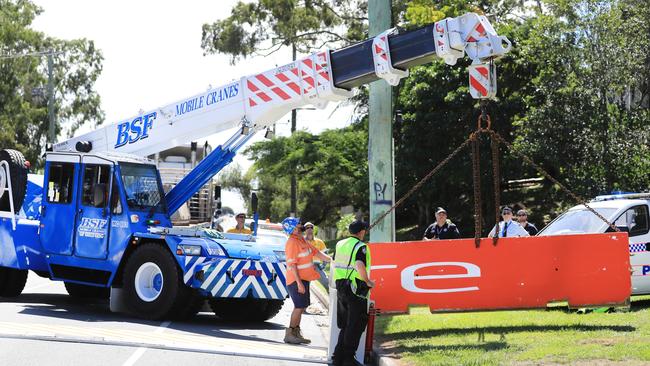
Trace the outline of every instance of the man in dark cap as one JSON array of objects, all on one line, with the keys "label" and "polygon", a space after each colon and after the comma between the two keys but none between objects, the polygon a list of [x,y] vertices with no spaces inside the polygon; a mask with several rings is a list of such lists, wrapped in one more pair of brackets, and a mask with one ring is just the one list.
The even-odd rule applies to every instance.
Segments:
[{"label": "man in dark cap", "polygon": [[375,284],[369,277],[371,262],[370,251],[366,244],[362,241],[369,227],[368,223],[357,219],[349,225],[350,237],[337,242],[334,263],[334,276],[337,292],[337,325],[340,330],[338,341],[333,356],[333,365],[363,365],[355,359],[355,354],[360,342],[360,338],[367,324],[368,318],[368,305],[369,291]]},{"label": "man in dark cap", "polygon": [[517,213],[517,219],[520,225],[528,232],[530,236],[534,236],[538,233],[538,229],[536,227],[533,223],[528,222],[528,215],[526,210],[522,209],[520,209]]},{"label": "man in dark cap", "polygon": [[456,239],[460,238],[460,234],[458,229],[456,225],[451,222],[447,217],[447,213],[445,209],[441,207],[437,207],[435,214],[436,218],[436,222],[432,223],[425,231],[423,238],[423,240],[448,239]]},{"label": "man in dark cap", "polygon": [[491,238],[496,237],[500,237],[504,238],[509,237],[525,237],[530,236],[528,232],[521,226],[516,222],[513,221],[513,213],[512,209],[508,206],[504,206],[501,214],[503,219],[504,220],[495,225],[487,236]]}]

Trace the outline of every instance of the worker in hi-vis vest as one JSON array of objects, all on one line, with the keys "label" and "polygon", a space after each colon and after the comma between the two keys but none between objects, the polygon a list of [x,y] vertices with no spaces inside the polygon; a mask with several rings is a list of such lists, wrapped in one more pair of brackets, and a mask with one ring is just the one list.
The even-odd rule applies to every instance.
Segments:
[{"label": "worker in hi-vis vest", "polygon": [[359,344],[360,338],[368,322],[368,301],[370,288],[374,287],[374,283],[369,277],[371,262],[370,250],[366,244],[362,241],[368,229],[368,223],[357,220],[348,225],[351,236],[337,243],[334,260],[334,278],[337,291],[337,324],[340,329],[338,340],[333,356],[333,365],[362,365],[354,357]]}]

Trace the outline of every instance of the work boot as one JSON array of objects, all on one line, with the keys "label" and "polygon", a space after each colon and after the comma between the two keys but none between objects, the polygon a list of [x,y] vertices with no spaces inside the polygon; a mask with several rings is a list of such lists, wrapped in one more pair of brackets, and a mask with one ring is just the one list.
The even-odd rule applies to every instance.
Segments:
[{"label": "work boot", "polygon": [[311,342],[311,340],[304,337],[301,332],[300,328],[299,326],[295,328],[294,327],[295,331],[294,335],[299,339],[301,343],[306,344],[312,343]]},{"label": "work boot", "polygon": [[295,328],[288,327],[285,331],[285,335],[284,340],[285,343],[294,344],[299,344],[303,343],[300,338],[296,337],[295,333]]}]

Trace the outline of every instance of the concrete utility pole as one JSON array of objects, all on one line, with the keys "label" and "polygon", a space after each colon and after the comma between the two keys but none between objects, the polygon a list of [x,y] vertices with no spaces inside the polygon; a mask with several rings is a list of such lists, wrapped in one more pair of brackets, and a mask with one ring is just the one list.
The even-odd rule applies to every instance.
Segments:
[{"label": "concrete utility pole", "polygon": [[[291,211],[290,216],[297,216],[297,180],[295,170],[291,172],[290,183],[290,209]],[[291,136],[296,131],[297,117],[297,112],[295,108],[291,112]],[[292,60],[295,61],[297,56],[297,52],[296,45],[292,43]]]},{"label": "concrete utility pole", "polygon": [[[370,83],[369,106],[369,131],[368,152],[370,219],[371,223],[391,207],[394,201],[394,184],[392,140],[392,88],[384,79]],[[385,30],[391,28],[391,0],[370,0],[368,4],[369,20],[369,34],[372,38]],[[387,242],[395,240],[395,226],[394,211],[379,223],[370,233],[370,242]]]}]

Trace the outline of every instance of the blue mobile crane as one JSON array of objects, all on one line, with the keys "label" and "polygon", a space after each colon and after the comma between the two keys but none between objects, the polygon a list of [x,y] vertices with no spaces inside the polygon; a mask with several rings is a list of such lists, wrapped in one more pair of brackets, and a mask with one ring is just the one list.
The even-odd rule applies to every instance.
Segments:
[{"label": "blue mobile crane", "polygon": [[[263,321],[273,317],[280,309],[287,295],[283,251],[257,244],[249,237],[195,227],[172,227],[170,216],[233,159],[239,149],[257,132],[266,128],[292,109],[309,104],[322,108],[329,102],[349,98],[352,88],[380,79],[395,85],[408,74],[408,68],[429,62],[438,56],[451,65],[466,53],[475,62],[470,68],[470,89],[476,98],[492,98],[496,91],[496,73],[491,60],[509,51],[510,44],[506,37],[498,36],[485,16],[469,13],[457,18],[448,18],[423,28],[407,32],[389,30],[369,40],[336,51],[324,50],[283,66],[250,76],[54,145],[52,150],[45,153],[44,176],[28,174],[28,165],[20,152],[12,149],[0,150],[0,297],[18,296],[23,291],[29,270],[48,279],[64,282],[70,295],[84,297],[111,296],[111,309],[124,309],[135,316],[150,319],[183,319],[195,315],[206,298],[217,315],[224,318]],[[165,195],[156,165],[145,156],[222,131],[236,128],[235,134],[203,160]]]}]

